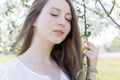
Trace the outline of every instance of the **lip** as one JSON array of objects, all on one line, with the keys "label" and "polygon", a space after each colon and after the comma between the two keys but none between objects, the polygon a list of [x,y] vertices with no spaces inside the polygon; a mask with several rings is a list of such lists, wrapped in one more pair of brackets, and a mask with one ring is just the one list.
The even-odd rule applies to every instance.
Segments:
[{"label": "lip", "polygon": [[64,34],[65,33],[61,30],[53,30],[54,33],[60,36]]}]

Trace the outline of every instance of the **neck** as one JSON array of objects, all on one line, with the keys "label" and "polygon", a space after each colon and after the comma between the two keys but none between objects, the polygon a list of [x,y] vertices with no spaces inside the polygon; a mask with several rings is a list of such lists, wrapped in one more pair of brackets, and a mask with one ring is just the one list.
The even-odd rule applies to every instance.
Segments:
[{"label": "neck", "polygon": [[37,37],[39,36],[35,36],[33,39],[32,43],[29,49],[23,54],[24,58],[34,61],[38,61],[41,62],[42,60],[42,62],[46,61],[50,61],[51,57],[51,55],[50,57],[52,49],[54,45],[55,44],[50,43],[49,41],[43,40],[44,39]]}]

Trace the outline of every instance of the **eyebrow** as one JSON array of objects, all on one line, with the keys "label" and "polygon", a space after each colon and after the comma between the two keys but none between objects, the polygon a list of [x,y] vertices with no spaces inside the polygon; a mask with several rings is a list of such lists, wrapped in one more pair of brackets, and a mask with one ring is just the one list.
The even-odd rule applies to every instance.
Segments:
[{"label": "eyebrow", "polygon": [[49,9],[55,9],[59,11],[62,11],[58,8],[53,7]]},{"label": "eyebrow", "polygon": [[[61,10],[59,8],[53,7],[49,9],[55,9],[61,12]],[[72,14],[68,12],[67,14],[72,15]]]}]

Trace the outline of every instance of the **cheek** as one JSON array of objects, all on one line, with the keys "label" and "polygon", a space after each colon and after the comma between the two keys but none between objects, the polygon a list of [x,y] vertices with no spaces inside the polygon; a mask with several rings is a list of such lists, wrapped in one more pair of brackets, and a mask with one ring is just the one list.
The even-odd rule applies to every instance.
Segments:
[{"label": "cheek", "polygon": [[66,28],[67,35],[68,33],[69,35],[69,33],[71,30],[71,25],[68,24]]},{"label": "cheek", "polygon": [[54,22],[54,20],[49,18],[50,17],[44,16],[44,17],[39,19],[37,22],[37,26],[41,27],[45,29],[46,27],[46,29],[50,28],[50,25],[51,27]]},{"label": "cheek", "polygon": [[55,24],[56,21],[57,20],[52,17],[48,16],[48,17],[46,21],[49,25],[50,23],[50,25]]},{"label": "cheek", "polygon": [[51,29],[51,28],[55,26],[55,21],[57,21],[49,16],[46,16],[43,21],[44,26]]}]

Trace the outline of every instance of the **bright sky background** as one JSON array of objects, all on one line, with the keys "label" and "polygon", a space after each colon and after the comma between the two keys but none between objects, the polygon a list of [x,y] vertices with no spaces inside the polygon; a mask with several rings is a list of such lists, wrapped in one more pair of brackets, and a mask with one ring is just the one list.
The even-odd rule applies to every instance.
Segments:
[{"label": "bright sky background", "polygon": [[5,1],[6,0],[1,0],[0,3],[1,6]]},{"label": "bright sky background", "polygon": [[115,37],[119,35],[119,33],[118,29],[112,27],[110,28],[109,28],[105,31],[103,32],[99,35],[93,38],[89,38],[90,41],[95,44],[100,46],[104,44],[109,43],[110,44]]}]

